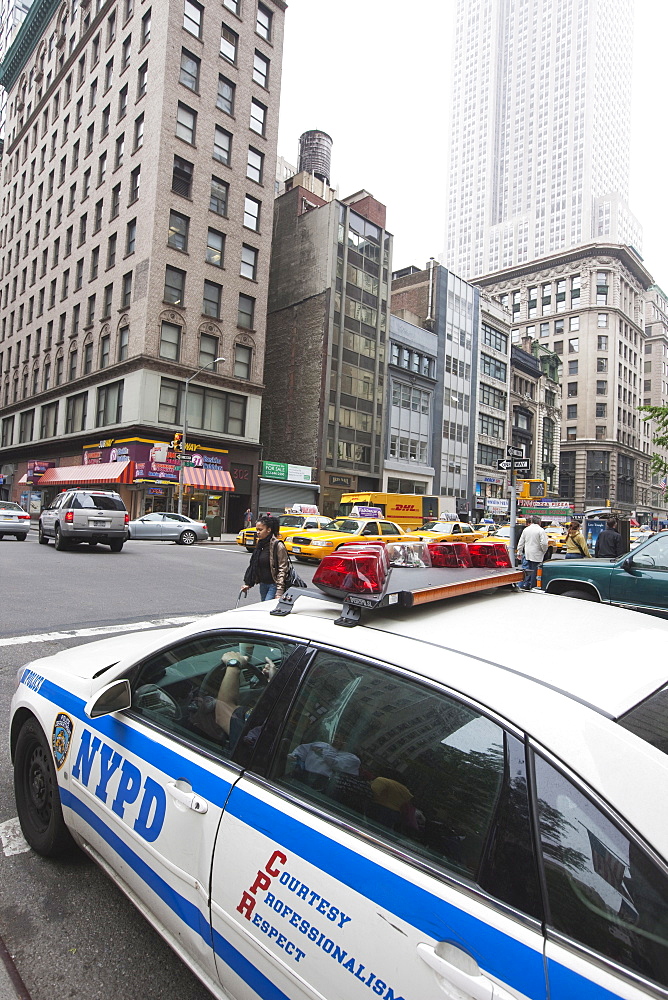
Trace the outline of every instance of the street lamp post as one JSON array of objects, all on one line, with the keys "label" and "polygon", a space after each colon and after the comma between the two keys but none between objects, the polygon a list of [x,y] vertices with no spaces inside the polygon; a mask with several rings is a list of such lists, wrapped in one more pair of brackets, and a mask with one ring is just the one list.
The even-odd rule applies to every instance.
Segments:
[{"label": "street lamp post", "polygon": [[181,444],[179,480],[179,484],[178,513],[181,514],[183,506],[184,468],[186,453],[187,425],[187,411],[188,391],[190,382],[198,376],[203,371],[213,365],[226,360],[224,357],[219,357],[201,367],[191,376],[185,380],[185,387],[183,403],[183,414]]}]

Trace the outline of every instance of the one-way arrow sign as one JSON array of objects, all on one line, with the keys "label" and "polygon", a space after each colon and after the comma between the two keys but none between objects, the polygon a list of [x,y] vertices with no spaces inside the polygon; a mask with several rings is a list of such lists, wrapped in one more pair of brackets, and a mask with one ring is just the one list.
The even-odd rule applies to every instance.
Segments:
[{"label": "one-way arrow sign", "polygon": [[497,460],[497,467],[498,471],[509,470],[513,468],[517,471],[530,471],[530,460],[525,458],[517,459],[519,458],[511,459]]},{"label": "one-way arrow sign", "polygon": [[507,457],[524,458],[524,451],[520,448],[508,445],[506,451]]}]

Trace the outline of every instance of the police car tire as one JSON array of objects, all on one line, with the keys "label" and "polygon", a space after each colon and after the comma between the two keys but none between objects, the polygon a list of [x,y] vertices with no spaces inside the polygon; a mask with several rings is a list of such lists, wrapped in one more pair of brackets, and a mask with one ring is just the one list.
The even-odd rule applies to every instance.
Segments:
[{"label": "police car tire", "polygon": [[14,785],[19,821],[26,840],[37,853],[44,856],[58,856],[74,847],[74,842],[64,822],[56,774],[51,749],[39,724],[33,717],[24,722],[17,739],[14,763]]}]

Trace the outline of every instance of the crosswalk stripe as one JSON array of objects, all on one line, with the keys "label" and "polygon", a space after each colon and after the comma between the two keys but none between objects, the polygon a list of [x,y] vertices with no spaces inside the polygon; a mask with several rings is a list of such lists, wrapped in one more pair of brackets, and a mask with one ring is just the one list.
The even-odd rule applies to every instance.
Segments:
[{"label": "crosswalk stripe", "polygon": [[145,630],[170,626],[186,625],[208,615],[191,615],[104,626],[84,627],[76,629],[10,637],[0,638],[0,646],[9,646],[23,644],[66,640],[82,637],[99,636],[120,633]]}]

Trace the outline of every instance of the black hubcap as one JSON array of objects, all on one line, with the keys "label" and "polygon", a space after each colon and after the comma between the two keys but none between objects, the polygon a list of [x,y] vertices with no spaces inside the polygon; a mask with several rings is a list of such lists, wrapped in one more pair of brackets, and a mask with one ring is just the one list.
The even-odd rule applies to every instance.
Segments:
[{"label": "black hubcap", "polygon": [[30,756],[27,768],[27,788],[34,815],[46,826],[50,818],[51,804],[51,781],[47,758],[43,747],[36,746]]}]

